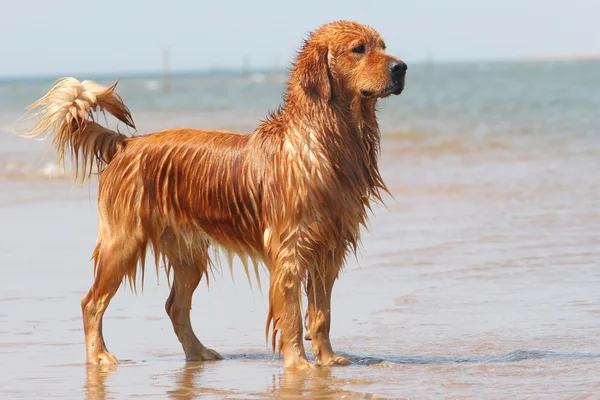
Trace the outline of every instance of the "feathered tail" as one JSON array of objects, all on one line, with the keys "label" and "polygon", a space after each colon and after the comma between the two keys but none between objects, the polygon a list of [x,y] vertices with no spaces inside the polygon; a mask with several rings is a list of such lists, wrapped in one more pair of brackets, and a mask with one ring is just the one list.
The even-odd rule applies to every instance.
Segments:
[{"label": "feathered tail", "polygon": [[104,127],[95,122],[95,112],[108,112],[127,125],[135,129],[134,123],[128,108],[124,104],[121,98],[115,91],[118,81],[108,88],[88,80],[81,82],[74,78],[68,77],[60,80],[53,86],[47,94],[27,108],[31,116],[41,116],[34,128],[20,135],[29,138],[39,138],[44,140],[52,135],[52,144],[56,149],[58,156],[58,164],[64,166],[65,154],[69,152],[74,162],[76,177],[82,183],[92,175],[94,164],[99,171],[109,164],[120,146],[124,146],[127,136]]}]

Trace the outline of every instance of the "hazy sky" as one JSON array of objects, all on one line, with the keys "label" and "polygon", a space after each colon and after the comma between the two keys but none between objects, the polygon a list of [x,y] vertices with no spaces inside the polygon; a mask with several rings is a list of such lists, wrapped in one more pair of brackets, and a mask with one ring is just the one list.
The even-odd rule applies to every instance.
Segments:
[{"label": "hazy sky", "polygon": [[170,47],[172,70],[194,70],[218,67],[240,67],[244,54],[248,57],[252,67],[286,66],[306,33],[324,23],[338,19],[351,19],[371,25],[383,35],[390,52],[409,62],[423,60],[430,56],[435,60],[488,59],[588,53],[600,53],[600,0],[510,0],[496,1],[474,0],[399,0],[391,1],[341,0],[337,1],[315,0],[197,1],[78,0],[0,0],[2,14],[0,26],[0,76],[57,75],[157,71],[161,69],[162,48]]}]

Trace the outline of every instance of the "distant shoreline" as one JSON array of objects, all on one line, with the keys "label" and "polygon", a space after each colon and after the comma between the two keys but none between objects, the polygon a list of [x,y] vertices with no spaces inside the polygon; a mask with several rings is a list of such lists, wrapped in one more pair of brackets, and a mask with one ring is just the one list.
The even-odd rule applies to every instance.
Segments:
[{"label": "distant shoreline", "polygon": [[525,58],[524,60],[529,61],[542,61],[546,62],[563,61],[595,61],[600,60],[600,53],[582,53],[578,54],[569,54],[543,55]]},{"label": "distant shoreline", "polygon": [[[514,58],[499,59],[445,60],[439,60],[432,59],[428,60],[408,61],[408,65],[427,67],[434,65],[449,65],[498,64],[515,64],[537,62],[543,63],[560,62],[593,62],[600,61],[600,53],[584,53],[580,54],[568,54],[544,55]],[[164,73],[158,69],[153,71],[95,72],[66,72],[54,74],[34,75],[12,75],[0,76],[0,84],[45,81],[53,81],[65,76],[81,77],[82,79],[109,80],[128,78],[143,79],[161,79]],[[213,76],[236,76],[258,74],[288,74],[288,68],[253,68],[249,69],[225,67],[191,70],[170,70],[170,78]]]}]

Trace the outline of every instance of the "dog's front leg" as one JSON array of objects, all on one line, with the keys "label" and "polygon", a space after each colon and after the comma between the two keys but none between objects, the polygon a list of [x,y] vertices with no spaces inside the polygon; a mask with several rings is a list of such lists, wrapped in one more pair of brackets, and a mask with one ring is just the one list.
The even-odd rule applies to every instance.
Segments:
[{"label": "dog's front leg", "polygon": [[278,265],[274,265],[271,271],[269,300],[270,302],[269,319],[273,321],[273,341],[278,331],[280,332],[279,351],[283,352],[285,369],[309,369],[312,365],[307,360],[303,343],[303,334],[301,300],[301,291],[304,273],[302,269],[293,263],[281,263]]},{"label": "dog's front leg", "polygon": [[337,263],[325,263],[320,265],[321,270],[308,276],[307,289],[308,304],[307,313],[307,339],[312,341],[312,351],[317,365],[346,365],[350,364],[349,360],[334,353],[330,340],[331,310],[331,299],[333,286],[341,266],[341,261]]}]

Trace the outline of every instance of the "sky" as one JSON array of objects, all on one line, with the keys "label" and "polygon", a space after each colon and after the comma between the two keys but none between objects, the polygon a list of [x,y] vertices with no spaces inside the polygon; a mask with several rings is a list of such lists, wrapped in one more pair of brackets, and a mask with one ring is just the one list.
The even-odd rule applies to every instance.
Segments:
[{"label": "sky", "polygon": [[240,68],[245,56],[252,68],[286,67],[308,32],[327,22],[342,19],[349,19],[371,25],[384,37],[389,52],[410,63],[427,60],[445,61],[505,59],[590,54],[600,54],[600,0],[509,0],[497,1],[475,0],[335,0],[294,0],[217,1],[189,0],[144,1],[134,0],[19,0],[0,0],[0,77],[16,77],[116,73],[157,72],[161,70],[163,50],[168,47],[171,71],[189,71],[219,68]]}]

